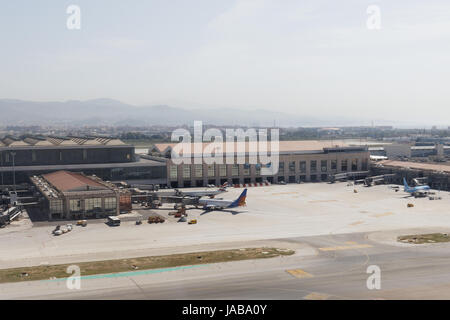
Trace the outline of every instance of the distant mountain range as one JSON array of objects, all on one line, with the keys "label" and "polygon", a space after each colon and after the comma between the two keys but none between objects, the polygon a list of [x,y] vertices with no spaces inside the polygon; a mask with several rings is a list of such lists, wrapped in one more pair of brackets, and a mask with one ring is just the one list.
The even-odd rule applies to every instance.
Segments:
[{"label": "distant mountain range", "polygon": [[165,105],[145,106],[135,106],[111,99],[96,99],[83,101],[71,100],[63,102],[43,102],[8,99],[0,99],[0,125],[7,125],[106,125],[125,125],[134,126],[157,125],[192,125],[194,120],[201,120],[204,124],[254,126],[307,126],[350,125],[361,125],[361,121],[356,120],[331,118],[327,119],[319,119],[307,117],[296,116],[279,112],[264,110],[245,110],[224,108],[218,109],[200,109],[188,110]]}]

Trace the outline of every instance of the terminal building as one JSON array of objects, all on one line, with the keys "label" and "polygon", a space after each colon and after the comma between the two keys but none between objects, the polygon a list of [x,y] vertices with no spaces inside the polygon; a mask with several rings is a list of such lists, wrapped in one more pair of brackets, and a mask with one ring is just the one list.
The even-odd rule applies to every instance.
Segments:
[{"label": "terminal building", "polygon": [[[336,144],[336,141],[309,141],[279,141],[279,165],[278,172],[274,175],[262,176],[261,171],[262,165],[258,163],[254,164],[226,164],[225,160],[220,164],[208,164],[204,162],[200,164],[194,164],[193,159],[197,156],[192,149],[192,158],[189,164],[175,164],[171,159],[172,150],[176,143],[162,143],[153,145],[149,150],[150,155],[167,158],[167,184],[172,187],[200,187],[209,184],[220,185],[226,182],[230,184],[237,184],[254,183],[267,181],[272,183],[283,182],[287,183],[328,181],[330,175],[341,173],[369,171],[369,152],[367,146],[351,146],[343,142]],[[211,143],[202,143],[203,149]],[[246,150],[245,159],[250,155]]]},{"label": "terminal building", "polygon": [[130,183],[155,184],[165,184],[167,180],[166,175],[166,166],[164,161],[157,161],[143,158],[135,154],[135,147],[115,138],[107,137],[83,137],[69,136],[65,137],[47,136],[29,136],[21,139],[10,136],[0,138],[0,185],[10,185],[16,183],[29,182],[29,176],[38,175],[59,170],[66,170],[74,172],[82,172],[89,175],[95,175],[105,180],[112,181],[126,181]]},{"label": "terminal building", "polygon": [[[273,183],[284,182],[288,183],[328,181],[331,174],[362,172],[369,170],[369,152],[367,146],[351,145],[343,141],[279,141],[279,167],[274,175],[263,175],[261,171],[263,166],[260,162],[250,163],[247,143],[244,162],[228,164],[225,160],[222,164],[193,164],[195,163],[176,165],[170,157],[176,143],[161,143],[151,146],[147,154],[136,154],[134,146],[115,138],[87,136],[83,137],[29,136],[21,139],[9,136],[0,139],[0,185],[12,185],[30,181],[30,177],[42,175],[60,170],[94,175],[105,181],[116,182],[124,181],[129,184],[144,185],[150,184],[173,187],[198,187],[210,184],[219,185],[224,183],[235,184],[255,183],[267,181]],[[203,143],[202,148],[206,147],[211,143]],[[192,159],[198,155],[193,154]]]},{"label": "terminal building", "polygon": [[424,163],[409,161],[385,160],[381,160],[371,167],[371,171],[373,175],[390,174],[396,174],[396,178],[394,178],[394,183],[403,184],[403,178],[405,178],[409,181],[415,178],[427,178],[426,183],[433,189],[450,191],[450,166],[445,163]]},{"label": "terminal building", "polygon": [[377,157],[385,157],[389,159],[414,158],[418,158],[437,157],[441,158],[450,157],[450,146],[442,144],[430,145],[414,145],[407,143],[398,143],[394,144],[387,144],[383,146],[369,147],[370,155]]}]

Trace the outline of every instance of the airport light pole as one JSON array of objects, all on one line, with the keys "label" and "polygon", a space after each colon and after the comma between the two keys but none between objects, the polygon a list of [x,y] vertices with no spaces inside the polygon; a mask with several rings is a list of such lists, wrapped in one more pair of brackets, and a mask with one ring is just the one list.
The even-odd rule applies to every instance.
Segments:
[{"label": "airport light pole", "polygon": [[16,191],[16,187],[15,174],[15,158],[16,152],[11,152],[12,159],[13,171],[13,183],[14,191]]},{"label": "airport light pole", "polygon": [[[1,171],[1,184],[3,187],[4,183],[4,178],[3,171]],[[0,153],[0,161],[1,165],[0,166],[3,167],[3,153]]]}]

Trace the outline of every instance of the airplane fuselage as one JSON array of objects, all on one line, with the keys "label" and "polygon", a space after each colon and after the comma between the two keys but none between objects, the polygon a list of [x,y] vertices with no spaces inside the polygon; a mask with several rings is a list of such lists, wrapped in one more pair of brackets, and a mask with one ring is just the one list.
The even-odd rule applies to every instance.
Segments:
[{"label": "airplane fuselage", "polygon": [[209,207],[219,209],[230,208],[233,206],[231,206],[234,201],[228,200],[224,200],[204,199],[200,199],[199,202],[201,204],[205,207],[205,209]]},{"label": "airplane fuselage", "polygon": [[405,191],[409,193],[414,193],[419,192],[426,191],[430,190],[430,187],[426,185],[427,186],[419,186],[411,188],[412,187],[408,188],[405,188]]},{"label": "airplane fuselage", "polygon": [[430,187],[427,185],[418,186],[414,187],[410,187],[407,183],[406,179],[404,178],[403,177],[404,191],[413,195],[415,195],[419,193],[428,193],[426,192],[430,190]]},{"label": "airplane fuselage", "polygon": [[413,194],[418,192],[422,192],[430,190],[430,187],[427,185],[418,186],[414,187],[409,187],[405,180],[404,182],[404,191]]}]

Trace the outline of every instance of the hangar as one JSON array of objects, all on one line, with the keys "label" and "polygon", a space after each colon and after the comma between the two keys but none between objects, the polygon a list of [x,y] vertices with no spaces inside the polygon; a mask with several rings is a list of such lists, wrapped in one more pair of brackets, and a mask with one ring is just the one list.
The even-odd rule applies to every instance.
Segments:
[{"label": "hangar", "polygon": [[65,171],[58,171],[51,173],[31,177],[30,180],[44,198],[42,204],[42,212],[48,212],[48,220],[59,219],[72,219],[99,218],[119,214],[119,208],[120,194],[118,189],[94,176],[87,176],[81,173]]}]

